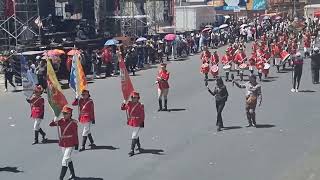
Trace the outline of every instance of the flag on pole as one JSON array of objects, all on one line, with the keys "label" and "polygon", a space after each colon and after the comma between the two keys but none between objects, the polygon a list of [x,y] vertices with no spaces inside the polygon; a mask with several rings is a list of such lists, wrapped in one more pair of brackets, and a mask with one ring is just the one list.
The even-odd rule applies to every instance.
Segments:
[{"label": "flag on pole", "polygon": [[48,84],[47,91],[48,101],[55,115],[55,117],[59,117],[61,113],[63,107],[68,103],[63,93],[62,94],[62,90],[57,78],[55,72],[51,63],[50,59],[47,59],[47,86]]},{"label": "flag on pole", "polygon": [[123,96],[126,101],[128,100],[131,94],[134,90],[131,80],[125,65],[124,60],[122,57],[119,62],[120,76],[121,80],[121,84]]},{"label": "flag on pole", "polygon": [[73,89],[76,94],[76,95],[80,95],[84,89],[85,90],[87,87],[87,85],[86,76],[83,70],[83,68],[81,64],[80,58],[81,58],[79,54],[75,54],[73,57],[71,69],[70,74],[70,79],[69,83],[71,88]]},{"label": "flag on pole", "polygon": [[31,67],[29,68],[26,60],[24,56],[20,56],[21,71],[21,75],[23,90],[25,96],[27,97],[31,97],[32,94],[35,87],[38,83],[38,80],[36,74],[32,71]]},{"label": "flag on pole", "polygon": [[35,19],[34,23],[35,21],[35,23],[39,28],[43,27],[43,24],[40,16],[39,16]]}]

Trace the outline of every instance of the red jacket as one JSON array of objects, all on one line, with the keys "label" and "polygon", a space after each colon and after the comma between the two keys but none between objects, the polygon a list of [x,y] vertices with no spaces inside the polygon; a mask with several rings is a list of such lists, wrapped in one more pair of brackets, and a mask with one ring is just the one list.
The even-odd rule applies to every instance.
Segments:
[{"label": "red jacket", "polygon": [[145,112],[144,111],[144,105],[139,102],[138,103],[134,103],[131,101],[130,101],[126,104],[122,104],[121,109],[122,110],[126,110],[128,115],[127,124],[128,125],[134,127],[144,127]]},{"label": "red jacket", "polygon": [[104,49],[102,53],[102,59],[105,64],[109,63],[110,61],[111,63],[112,57],[112,52],[108,49]]},{"label": "red jacket", "polygon": [[169,77],[170,72],[169,74],[169,72],[165,70],[166,71],[160,70],[158,73],[157,79],[158,83],[158,88],[162,90],[163,89],[168,89],[169,87],[169,82],[168,84]]},{"label": "red jacket", "polygon": [[73,147],[78,145],[79,144],[78,137],[77,123],[76,120],[71,119],[67,120],[63,118],[56,122],[52,121],[49,125],[50,126],[59,126],[60,128],[60,134],[61,136],[59,142],[59,146],[62,147]]},{"label": "red jacket", "polygon": [[28,100],[27,100],[31,105],[31,118],[36,119],[36,118],[41,119],[45,118],[44,117],[44,99],[41,97],[37,97],[33,96]]},{"label": "red jacket", "polygon": [[80,112],[79,119],[80,123],[87,123],[93,121],[95,121],[94,106],[93,100],[89,98],[90,99],[85,100],[82,98],[79,99],[81,100],[75,99],[72,105],[75,106],[79,105],[80,107]]},{"label": "red jacket", "polygon": [[218,64],[219,62],[219,58],[218,54],[213,54],[211,57],[211,63],[214,64]]},{"label": "red jacket", "polygon": [[242,63],[243,63],[246,57],[246,54],[244,52],[240,53],[240,52],[236,54],[235,57],[234,61],[237,63],[241,64]]},{"label": "red jacket", "polygon": [[229,63],[231,59],[230,60],[230,56],[226,54],[226,56],[225,54],[222,58],[222,64],[225,65]]},{"label": "red jacket", "polygon": [[208,63],[211,56],[211,53],[209,51],[206,51],[202,52],[202,53],[200,57],[202,61],[202,63]]}]

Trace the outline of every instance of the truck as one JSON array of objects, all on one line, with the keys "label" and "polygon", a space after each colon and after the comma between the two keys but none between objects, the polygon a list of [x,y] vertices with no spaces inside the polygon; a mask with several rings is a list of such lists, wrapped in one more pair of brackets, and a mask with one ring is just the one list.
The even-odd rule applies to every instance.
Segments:
[{"label": "truck", "polygon": [[216,12],[214,8],[214,7],[207,5],[194,5],[190,6],[176,6],[175,9],[175,21],[176,31],[182,32],[189,31],[199,30],[202,24],[212,24],[215,22],[216,18]]}]

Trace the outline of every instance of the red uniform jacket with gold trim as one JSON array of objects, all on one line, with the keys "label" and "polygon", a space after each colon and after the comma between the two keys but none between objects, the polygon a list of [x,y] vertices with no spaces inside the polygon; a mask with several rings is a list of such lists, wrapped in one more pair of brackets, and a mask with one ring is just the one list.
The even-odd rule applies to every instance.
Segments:
[{"label": "red uniform jacket with gold trim", "polygon": [[30,103],[31,107],[31,118],[36,119],[43,119],[44,117],[44,99],[41,97],[37,97],[33,96],[28,100],[26,100]]},{"label": "red uniform jacket with gold trim", "polygon": [[218,54],[213,54],[211,57],[211,63],[214,64],[218,64],[219,62],[219,58]]},{"label": "red uniform jacket with gold trim", "polygon": [[169,84],[168,82],[170,73],[166,70],[160,70],[158,73],[157,79],[158,83],[158,88],[162,90],[163,89],[167,89],[169,88]]},{"label": "red uniform jacket with gold trim", "polygon": [[246,57],[246,54],[243,52],[238,52],[235,56],[235,60],[234,58],[235,63],[242,64],[244,61]]},{"label": "red uniform jacket with gold trim", "polygon": [[59,126],[60,130],[60,135],[59,146],[62,147],[73,147],[78,145],[79,144],[78,137],[78,126],[76,120],[71,119],[67,120],[63,118],[58,121],[54,122],[53,120],[49,125],[50,126]]},{"label": "red uniform jacket with gold trim", "polygon": [[89,98],[86,100],[82,98],[79,99],[81,100],[75,99],[72,105],[75,106],[79,105],[80,107],[80,112],[79,119],[80,123],[87,123],[93,121],[95,121],[94,106],[93,100]]},{"label": "red uniform jacket with gold trim", "polygon": [[134,103],[131,101],[130,101],[126,104],[123,103],[121,107],[121,110],[126,110],[128,115],[127,124],[128,125],[134,127],[144,127],[145,114],[144,109],[144,105],[139,102],[135,103]]}]

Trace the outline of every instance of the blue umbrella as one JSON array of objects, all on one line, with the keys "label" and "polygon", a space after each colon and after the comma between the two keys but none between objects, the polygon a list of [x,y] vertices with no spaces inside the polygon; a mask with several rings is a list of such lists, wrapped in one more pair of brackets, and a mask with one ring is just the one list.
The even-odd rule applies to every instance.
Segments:
[{"label": "blue umbrella", "polygon": [[215,27],[214,26],[213,31],[217,31],[221,28],[218,27]]},{"label": "blue umbrella", "polygon": [[119,43],[120,42],[115,39],[111,39],[109,40],[103,45],[108,46],[115,45]]}]

